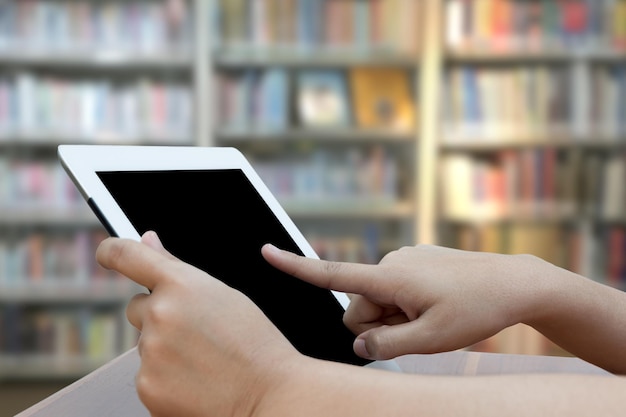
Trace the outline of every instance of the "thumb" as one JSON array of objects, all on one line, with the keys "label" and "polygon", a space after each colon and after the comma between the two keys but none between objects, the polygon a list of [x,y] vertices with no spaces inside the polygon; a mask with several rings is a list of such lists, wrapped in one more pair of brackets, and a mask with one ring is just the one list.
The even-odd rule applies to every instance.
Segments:
[{"label": "thumb", "polygon": [[392,325],[386,325],[370,329],[358,335],[354,342],[353,349],[356,354],[367,359],[378,360],[384,360],[391,359],[408,354],[422,354],[440,352],[437,348],[438,332],[427,329],[428,325],[421,319],[400,324]]},{"label": "thumb", "polygon": [[177,258],[165,249],[156,232],[151,230],[145,232],[141,237],[141,242],[147,245],[168,258],[177,260]]}]

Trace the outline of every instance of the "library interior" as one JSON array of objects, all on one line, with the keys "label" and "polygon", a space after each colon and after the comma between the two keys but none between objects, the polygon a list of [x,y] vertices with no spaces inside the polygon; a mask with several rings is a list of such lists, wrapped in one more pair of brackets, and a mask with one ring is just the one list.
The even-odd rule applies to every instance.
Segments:
[{"label": "library interior", "polygon": [[[424,243],[488,252],[533,254],[589,278],[624,290],[626,282],[626,0],[9,0],[0,2],[0,417],[13,415],[103,365],[135,345],[138,335],[125,319],[125,304],[138,290],[128,280],[101,268],[94,259],[95,248],[107,235],[58,162],[57,145],[70,143],[193,146],[233,146],[243,152],[322,259],[375,264],[392,249]],[[516,325],[468,349],[477,351],[545,355],[569,355],[528,326]]]}]

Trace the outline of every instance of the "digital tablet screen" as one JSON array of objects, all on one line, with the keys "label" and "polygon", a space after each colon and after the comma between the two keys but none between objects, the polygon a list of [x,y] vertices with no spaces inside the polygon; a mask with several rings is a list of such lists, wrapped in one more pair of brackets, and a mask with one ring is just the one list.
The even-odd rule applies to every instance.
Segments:
[{"label": "digital tablet screen", "polygon": [[205,271],[216,278],[241,291],[254,301],[300,352],[313,357],[358,365],[364,365],[370,362],[355,355],[352,348],[354,336],[342,323],[344,309],[329,290],[319,288],[279,271],[268,264],[261,254],[261,247],[269,242],[280,248],[303,254],[242,171],[238,169],[221,170],[135,171],[97,172],[98,176],[140,235],[149,230],[156,231],[165,247],[177,257]]}]

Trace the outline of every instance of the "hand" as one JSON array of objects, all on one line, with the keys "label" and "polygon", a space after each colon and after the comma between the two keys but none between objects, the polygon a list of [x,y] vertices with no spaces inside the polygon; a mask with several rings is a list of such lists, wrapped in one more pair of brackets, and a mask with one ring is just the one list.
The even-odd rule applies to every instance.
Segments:
[{"label": "hand", "polygon": [[548,293],[541,288],[547,281],[543,279],[553,266],[531,255],[506,255],[464,251],[428,245],[402,248],[385,256],[378,265],[371,265],[331,262],[303,257],[265,245],[262,252],[267,261],[278,269],[321,287],[354,294],[344,317],[345,324],[358,336],[354,343],[354,351],[362,357],[381,360],[411,353],[433,353],[463,348],[490,337],[508,326],[531,319],[539,312],[543,302],[541,295]]},{"label": "hand", "polygon": [[249,415],[267,391],[279,383],[282,366],[292,358],[296,360],[301,356],[275,327],[247,297],[200,270],[178,260],[164,249],[154,232],[148,232],[142,238],[142,242],[112,238],[105,240],[97,249],[97,260],[103,266],[117,271],[151,290],[151,294],[138,294],[130,302],[127,309],[128,320],[141,332],[138,347],[142,362],[136,381],[139,397],[153,415],[183,415],[187,416],[228,415]]}]

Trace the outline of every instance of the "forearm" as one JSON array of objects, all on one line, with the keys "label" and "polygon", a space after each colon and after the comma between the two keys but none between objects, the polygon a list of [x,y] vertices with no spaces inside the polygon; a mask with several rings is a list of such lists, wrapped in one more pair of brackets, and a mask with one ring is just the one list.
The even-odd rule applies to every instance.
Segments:
[{"label": "forearm", "polygon": [[543,296],[541,307],[537,308],[526,323],[532,326],[554,342],[578,357],[595,364],[615,373],[626,374],[626,293],[596,282],[560,268],[551,265],[550,278]]},{"label": "forearm", "polygon": [[581,416],[596,415],[608,416],[622,415],[626,407],[626,397],[622,395],[626,387],[626,380],[620,377],[603,376],[549,375],[525,375],[469,377],[448,377],[401,374],[365,369],[356,370],[352,367],[329,363],[320,363],[291,370],[289,379],[277,390],[270,393],[256,410],[254,417],[307,416],[323,416],[327,417],[352,415],[367,416],[503,416],[521,416],[554,415]]}]

